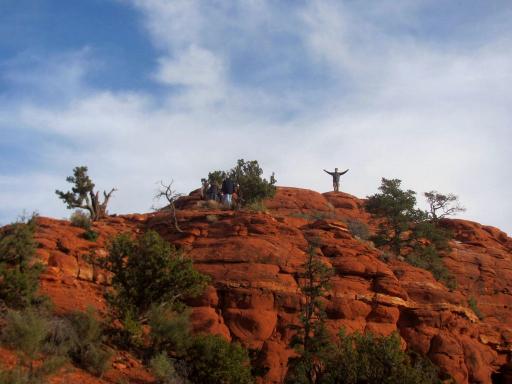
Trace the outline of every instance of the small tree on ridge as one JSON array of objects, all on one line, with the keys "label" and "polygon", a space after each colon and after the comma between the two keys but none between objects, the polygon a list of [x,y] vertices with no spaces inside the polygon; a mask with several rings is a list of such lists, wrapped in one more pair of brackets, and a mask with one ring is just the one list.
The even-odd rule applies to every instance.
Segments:
[{"label": "small tree on ridge", "polygon": [[236,166],[229,171],[228,174],[239,186],[239,196],[243,205],[255,203],[274,196],[276,192],[276,188],[275,186],[276,180],[273,173],[270,181],[262,177],[263,173],[262,169],[256,160],[246,161],[243,159],[239,159]]},{"label": "small tree on ridge", "polygon": [[389,244],[397,255],[400,255],[402,243],[402,234],[408,230],[421,213],[415,208],[416,202],[416,192],[409,190],[405,191],[400,188],[401,180],[397,179],[390,179],[382,178],[382,182],[379,188],[381,192],[368,197],[366,204],[366,210],[371,213],[383,218],[388,222],[379,225],[378,242],[382,244]]},{"label": "small tree on ridge", "polygon": [[425,192],[424,195],[426,199],[429,206],[429,214],[432,220],[435,222],[445,217],[453,215],[459,212],[464,212],[466,209],[460,205],[459,201],[457,196],[453,194],[442,194],[434,190],[429,192]]},{"label": "small tree on ridge", "polygon": [[108,193],[105,191],[103,192],[104,198],[103,202],[100,201],[99,191],[94,192],[95,185],[87,174],[88,168],[85,166],[74,167],[73,176],[66,177],[66,181],[73,184],[71,191],[65,192],[58,190],[54,191],[67,205],[68,209],[78,208],[88,210],[92,222],[106,217],[107,213],[107,205],[112,195],[117,190],[114,188]]},{"label": "small tree on ridge", "polygon": [[174,225],[178,232],[183,232],[179,226],[176,214],[176,208],[175,204],[179,198],[184,195],[175,191],[177,190],[172,189],[173,184],[173,180],[168,184],[166,184],[162,181],[160,181],[160,187],[154,197],[155,200],[159,200],[165,198],[168,204],[164,208],[158,209],[159,211],[166,210],[170,210],[173,217]]}]

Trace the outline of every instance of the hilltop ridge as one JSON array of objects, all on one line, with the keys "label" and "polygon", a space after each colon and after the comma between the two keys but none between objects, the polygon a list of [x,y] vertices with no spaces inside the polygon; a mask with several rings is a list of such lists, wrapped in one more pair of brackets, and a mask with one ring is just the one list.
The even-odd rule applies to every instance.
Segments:
[{"label": "hilltop ridge", "polygon": [[[512,350],[512,239],[499,229],[460,219],[443,219],[443,225],[453,230],[454,238],[450,243],[452,250],[443,262],[456,279],[457,287],[451,290],[433,278],[431,272],[411,266],[401,258],[389,258],[369,242],[355,236],[350,229],[350,220],[366,224],[373,231],[378,222],[363,210],[364,200],[342,192],[319,193],[299,188],[279,187],[275,197],[265,202],[266,211],[233,211],[207,207],[195,191],[177,202],[177,216],[182,233],[175,230],[168,212],[111,216],[92,225],[100,236],[94,243],[81,238],[83,229],[72,226],[68,221],[39,217],[36,230],[37,256],[47,267],[41,278],[41,290],[52,298],[57,312],[63,313],[92,306],[105,314],[106,308],[102,293],[109,280],[109,275],[87,262],[86,256],[94,250],[98,256],[106,253],[105,244],[110,236],[123,232],[139,233],[153,228],[165,239],[186,251],[193,260],[196,268],[211,277],[211,283],[202,297],[189,303],[192,307],[191,320],[195,331],[220,334],[257,352],[257,363],[267,371],[261,381],[265,383],[282,383],[286,372],[287,360],[294,352],[289,347],[291,335],[288,325],[297,323],[302,297],[295,277],[305,258],[308,242],[314,240],[319,243],[323,261],[334,268],[335,273],[326,303],[327,327],[334,332],[343,327],[348,331],[371,331],[385,336],[397,330],[406,345],[426,355],[459,383],[512,382],[511,354]],[[151,377],[134,358],[119,351],[111,371],[101,380],[83,373],[83,383],[111,382],[122,375],[136,382],[151,382]],[[480,318],[469,304],[471,299],[479,306]]]}]

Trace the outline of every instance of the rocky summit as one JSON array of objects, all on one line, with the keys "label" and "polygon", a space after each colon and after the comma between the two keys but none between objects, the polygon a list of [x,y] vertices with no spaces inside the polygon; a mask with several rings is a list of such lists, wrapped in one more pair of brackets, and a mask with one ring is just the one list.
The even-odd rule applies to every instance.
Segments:
[{"label": "rocky summit", "polygon": [[[177,218],[182,232],[176,230],[170,212],[111,216],[94,224],[93,229],[100,234],[95,242],[83,239],[83,229],[72,226],[69,221],[38,217],[36,230],[37,256],[47,266],[41,277],[41,291],[51,298],[58,314],[93,307],[101,314],[107,314],[103,294],[111,276],[90,263],[89,255],[106,256],[106,243],[110,237],[121,232],[140,233],[148,229],[156,230],[162,237],[183,250],[193,259],[195,268],[212,278],[203,296],[189,303],[194,331],[219,334],[230,340],[236,340],[256,353],[258,366],[263,367],[262,383],[282,383],[286,374],[288,359],[295,354],[290,345],[292,334],[289,326],[298,323],[302,299],[297,279],[298,272],[305,260],[308,244],[313,241],[320,245],[322,261],[336,270],[325,303],[328,329],[334,333],[343,327],[347,332],[370,331],[384,336],[398,331],[404,345],[424,354],[458,383],[512,383],[512,239],[499,229],[464,220],[443,219],[443,225],[454,231],[450,254],[442,260],[456,280],[456,288],[450,289],[435,279],[430,272],[410,265],[401,258],[390,257],[351,231],[348,224],[351,220],[364,223],[374,232],[378,222],[363,210],[364,201],[348,194],[339,192],[319,193],[304,189],[280,187],[275,197],[265,202],[266,211],[230,211],[208,206],[201,201],[198,193],[194,192],[178,201]],[[120,376],[137,383],[150,383],[154,380],[137,359],[123,351],[116,351],[111,368],[101,380],[76,368],[53,377],[52,382],[114,383]],[[7,364],[14,358],[9,350],[1,349],[0,355]]]}]

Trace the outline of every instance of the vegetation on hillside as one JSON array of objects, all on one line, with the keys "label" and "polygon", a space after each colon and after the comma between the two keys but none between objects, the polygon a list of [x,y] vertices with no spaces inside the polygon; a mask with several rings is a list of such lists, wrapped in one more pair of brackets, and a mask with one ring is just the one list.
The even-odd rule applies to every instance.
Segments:
[{"label": "vegetation on hillside", "polygon": [[397,383],[408,384],[441,384],[437,368],[427,359],[415,353],[402,350],[399,336],[396,332],[388,336],[378,336],[369,332],[362,334],[357,332],[347,336],[342,329],[334,344],[333,352],[325,363],[324,370],[315,383],[324,384],[393,384]]},{"label": "vegetation on hillside", "polygon": [[392,384],[396,383],[413,384],[440,384],[437,369],[429,360],[411,351],[402,351],[399,334],[393,334],[387,337],[374,335],[370,333],[346,335],[343,328],[335,339],[329,334],[325,325],[325,315],[322,304],[328,292],[332,270],[322,262],[315,246],[310,244],[299,278],[300,287],[305,299],[303,304],[299,327],[292,343],[298,356],[290,360],[286,382],[292,384]]},{"label": "vegetation on hillside", "polygon": [[21,309],[35,303],[40,299],[37,294],[37,290],[39,283],[39,276],[43,269],[42,264],[34,261],[36,244],[33,238],[36,224],[36,214],[29,218],[22,218],[18,221],[2,229],[0,236],[0,303],[2,302],[8,307],[16,309]]},{"label": "vegetation on hillside", "polygon": [[385,221],[381,222],[377,234],[374,238],[374,242],[378,245],[389,245],[394,252],[399,256],[403,245],[406,241],[403,234],[411,228],[420,213],[415,207],[416,203],[416,193],[410,189],[405,191],[400,188],[402,182],[397,179],[389,179],[383,178],[379,189],[381,192],[368,197],[366,204],[366,209],[368,212],[385,219]]},{"label": "vegetation on hillside", "polygon": [[401,189],[401,180],[383,178],[379,188],[380,192],[368,197],[365,208],[368,212],[382,219],[376,234],[372,239],[377,246],[391,249],[398,256],[404,256],[406,261],[415,266],[429,270],[437,280],[441,281],[450,288],[455,288],[456,281],[443,264],[442,258],[450,249],[448,243],[452,236],[449,230],[442,227],[439,219],[464,210],[459,204],[457,197],[450,194],[444,195],[434,191],[425,193],[430,210],[424,211],[416,208],[416,191]]},{"label": "vegetation on hillside", "polygon": [[144,317],[152,306],[165,304],[177,309],[185,299],[197,296],[202,293],[208,279],[193,268],[191,259],[164,240],[155,231],[149,230],[135,240],[127,233],[115,237],[108,246],[108,256],[100,261],[100,266],[113,274],[112,281],[113,290],[107,297],[116,315],[121,318],[132,315],[138,318]]},{"label": "vegetation on hillside", "polygon": [[99,261],[99,265],[112,273],[112,289],[106,296],[113,316],[122,322],[123,328],[119,341],[143,359],[161,383],[170,383],[176,380],[186,380],[191,383],[231,384],[252,382],[248,353],[239,344],[232,344],[220,336],[193,335],[190,330],[186,300],[201,295],[209,279],[195,270],[190,259],[181,251],[175,248],[153,231],[148,231],[135,240],[128,234],[120,234],[112,240],[108,248],[108,256]]},{"label": "vegetation on hillside", "polygon": [[110,354],[103,344],[101,326],[91,313],[78,313],[67,316],[57,316],[52,313],[49,300],[37,293],[39,286],[39,275],[43,268],[41,264],[34,262],[35,248],[34,232],[36,225],[36,216],[34,215],[29,219],[22,219],[4,228],[0,236],[0,305],[4,310],[0,312],[0,322],[3,326],[0,333],[0,342],[5,346],[15,350],[18,356],[18,364],[11,370],[0,370],[0,383],[34,383],[45,382],[45,377],[53,373],[67,362],[71,361],[94,374],[101,376],[108,366]]},{"label": "vegetation on hillside", "polygon": [[[110,365],[111,347],[126,348],[142,359],[161,384],[178,382],[224,384],[254,382],[248,351],[236,342],[232,343],[217,335],[195,335],[191,331],[187,301],[200,295],[210,280],[194,269],[192,260],[151,230],[135,238],[128,233],[110,239],[107,257],[89,259],[112,274],[112,286],[105,292],[111,315],[106,324],[99,321],[93,311],[58,316],[52,313],[47,301],[37,294],[42,266],[34,261],[35,247],[34,235],[36,216],[9,225],[0,231],[0,304],[6,309],[0,312],[0,320],[4,325],[0,335],[0,343],[18,352],[19,360],[15,369],[0,371],[0,382],[13,383],[43,382],[46,377],[66,363],[71,363],[101,377]],[[399,335],[383,337],[368,333],[347,335],[342,331],[334,338],[327,330],[323,305],[329,292],[333,270],[322,261],[317,245],[311,244],[307,251],[306,260],[296,277],[304,297],[299,323],[292,327],[295,333],[291,344],[298,355],[289,360],[288,383],[345,383],[349,384],[394,383],[438,383],[438,373],[427,359],[401,349]],[[425,193],[430,210],[422,211],[416,207],[416,192],[402,189],[400,179],[383,179],[378,193],[367,198],[366,210],[381,219],[377,234],[372,239],[377,246],[390,250],[413,265],[430,270],[434,277],[454,288],[454,280],[442,263],[442,257],[449,249],[450,233],[442,227],[441,219],[464,209],[459,204],[456,196],[433,191]],[[68,207],[87,210],[88,214],[78,210],[69,218],[73,225],[85,229],[84,238],[94,242],[99,234],[91,229],[92,222],[105,217],[107,205],[114,189],[101,202],[85,167],[77,167],[67,181],[74,185],[69,192],[55,191]],[[257,161],[241,160],[228,172],[216,171],[209,174],[210,183],[221,183],[225,177],[231,177],[238,186],[239,201],[247,208],[264,211],[263,200],[273,196],[276,190],[274,176],[268,181],[262,177],[263,172]],[[369,237],[368,227],[364,223],[351,219],[346,221],[351,233],[363,240]],[[177,195],[171,189],[172,183],[159,192],[173,207]],[[482,317],[475,300],[471,298],[468,304],[478,316]]]},{"label": "vegetation on hillside", "polygon": [[328,290],[330,278],[333,274],[333,270],[320,260],[317,244],[311,243],[308,248],[305,261],[298,276],[301,291],[305,298],[302,307],[299,326],[296,330],[296,334],[292,341],[291,345],[296,351],[298,356],[290,360],[289,365],[290,369],[288,374],[287,383],[316,383],[318,378],[323,372],[325,363],[334,350],[325,326],[325,313],[323,308],[322,301]]}]

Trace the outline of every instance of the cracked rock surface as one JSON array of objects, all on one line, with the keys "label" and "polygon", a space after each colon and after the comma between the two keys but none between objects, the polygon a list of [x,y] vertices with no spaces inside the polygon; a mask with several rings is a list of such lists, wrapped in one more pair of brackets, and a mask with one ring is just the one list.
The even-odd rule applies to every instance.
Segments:
[{"label": "cracked rock surface", "polygon": [[[95,243],[82,239],[83,229],[74,227],[67,221],[39,217],[37,229],[38,257],[48,266],[41,278],[42,290],[53,299],[57,311],[66,312],[93,306],[104,314],[106,309],[102,294],[111,276],[87,262],[89,254],[105,255],[108,238],[122,232],[139,233],[147,229],[154,229],[170,242],[187,251],[197,269],[211,277],[211,284],[201,297],[190,302],[192,309],[191,318],[195,331],[219,334],[231,340],[237,340],[258,353],[259,365],[269,368],[261,383],[281,383],[286,373],[287,360],[294,352],[288,347],[293,334],[289,326],[298,322],[302,298],[296,277],[305,259],[308,242],[319,243],[322,261],[335,269],[331,290],[326,298],[327,326],[335,334],[341,327],[349,331],[370,331],[385,335],[397,331],[407,346],[425,354],[459,383],[491,383],[493,372],[502,371],[501,380],[509,380],[512,346],[512,239],[498,229],[463,220],[444,220],[443,224],[453,230],[455,237],[451,243],[452,251],[443,261],[457,281],[457,288],[452,291],[433,278],[431,273],[396,259],[383,261],[382,252],[351,234],[346,222],[355,219],[367,224],[371,230],[377,224],[363,209],[363,200],[344,193],[319,193],[303,189],[282,187],[273,200],[266,202],[267,212],[237,212],[207,208],[194,193],[179,201],[177,215],[182,233],[175,230],[167,213],[113,216],[94,224],[93,229],[101,234]],[[468,303],[472,298],[483,316],[478,317]]]}]

